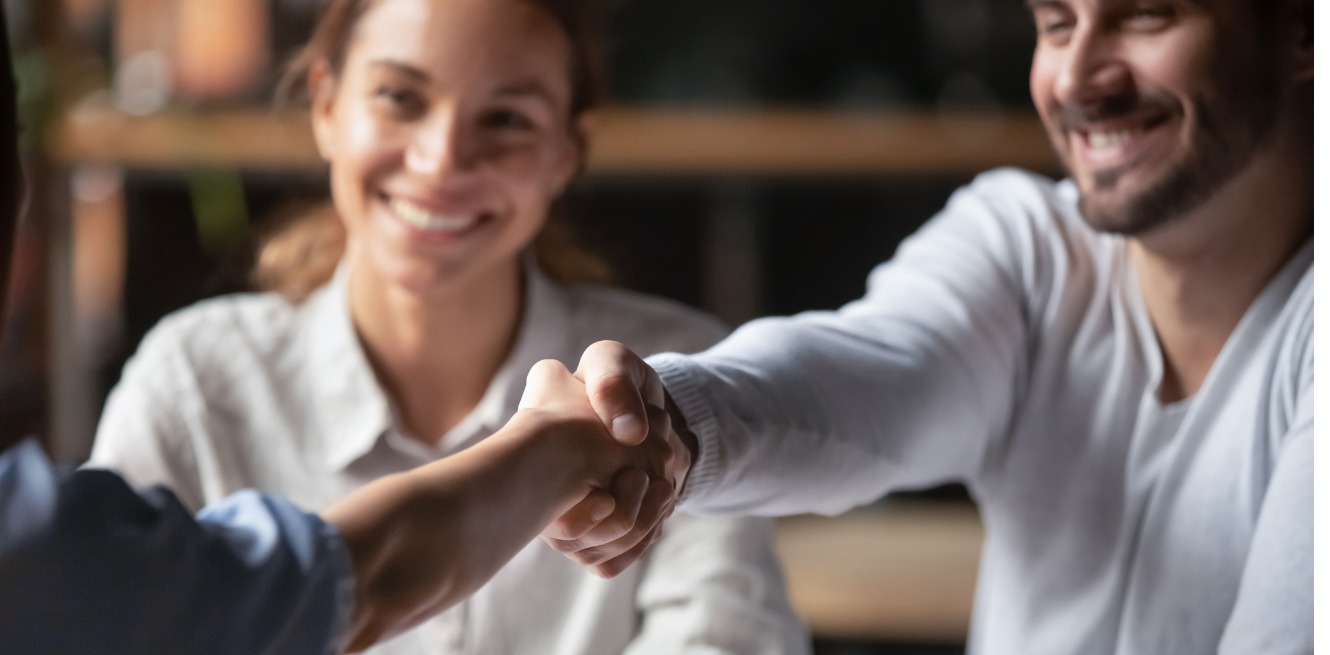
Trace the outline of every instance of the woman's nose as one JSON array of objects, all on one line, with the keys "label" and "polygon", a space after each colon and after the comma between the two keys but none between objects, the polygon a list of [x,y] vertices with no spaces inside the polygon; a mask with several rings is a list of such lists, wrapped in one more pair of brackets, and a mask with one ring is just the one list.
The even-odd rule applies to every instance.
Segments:
[{"label": "woman's nose", "polygon": [[427,175],[436,176],[468,171],[474,166],[474,157],[468,148],[459,113],[455,108],[447,107],[438,110],[426,120],[419,123],[406,154],[406,165],[409,170]]}]

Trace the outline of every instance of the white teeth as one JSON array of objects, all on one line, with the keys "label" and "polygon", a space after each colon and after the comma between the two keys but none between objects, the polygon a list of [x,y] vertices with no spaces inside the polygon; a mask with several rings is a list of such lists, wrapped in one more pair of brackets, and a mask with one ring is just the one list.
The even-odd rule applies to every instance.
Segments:
[{"label": "white teeth", "polygon": [[424,230],[447,231],[460,231],[472,226],[475,222],[475,218],[463,216],[452,216],[436,214],[410,201],[398,198],[394,198],[390,203],[390,207],[397,217],[412,226]]},{"label": "white teeth", "polygon": [[1115,147],[1127,141],[1142,131],[1134,129],[1108,132],[1092,131],[1087,133],[1087,142],[1091,149],[1101,149]]}]

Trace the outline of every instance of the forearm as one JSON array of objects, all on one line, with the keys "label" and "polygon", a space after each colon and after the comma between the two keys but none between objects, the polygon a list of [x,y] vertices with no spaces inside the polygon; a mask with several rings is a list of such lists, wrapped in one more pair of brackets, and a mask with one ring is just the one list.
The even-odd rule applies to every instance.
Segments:
[{"label": "forearm", "polygon": [[927,344],[902,345],[903,338],[867,344],[867,335],[893,334],[891,325],[826,316],[762,321],[748,325],[715,349],[694,357],[662,356],[649,359],[678,409],[678,422],[695,435],[698,449],[680,509],[705,513],[777,515],[804,512],[837,513],[875,499],[894,488],[967,478],[977,472],[989,421],[979,406],[974,376],[952,351]]},{"label": "forearm", "polygon": [[343,532],[356,572],[356,606],[352,621],[352,650],[360,649],[406,629],[460,601],[480,587],[556,517],[577,503],[600,478],[592,474],[615,464],[590,448],[589,437],[599,437],[599,423],[562,420],[525,409],[496,434],[468,450],[418,469],[380,479],[323,513],[325,518]]}]

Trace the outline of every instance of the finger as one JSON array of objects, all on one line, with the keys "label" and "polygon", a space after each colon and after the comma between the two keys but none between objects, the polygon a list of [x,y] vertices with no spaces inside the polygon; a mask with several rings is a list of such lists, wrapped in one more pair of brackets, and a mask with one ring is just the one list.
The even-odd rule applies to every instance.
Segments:
[{"label": "finger", "polygon": [[672,510],[674,499],[673,488],[667,480],[652,480],[635,522],[631,529],[619,538],[601,545],[585,548],[569,554],[577,561],[595,570],[597,566],[626,554],[640,544]]},{"label": "finger", "polygon": [[614,509],[611,515],[577,537],[552,543],[556,550],[572,555],[578,562],[582,561],[579,554],[615,541],[631,531],[637,523],[640,510],[647,499],[651,484],[649,477],[642,471],[635,469],[628,469],[616,475],[611,488],[615,503]]},{"label": "finger", "polygon": [[593,344],[584,352],[575,375],[586,384],[587,394],[595,411],[617,441],[627,446],[637,445],[647,438],[648,428],[645,405],[663,406],[664,392],[656,373],[635,354],[620,343],[609,341],[602,341]]},{"label": "finger", "polygon": [[652,477],[663,476],[671,482],[677,494],[691,464],[689,453],[679,437],[674,431],[669,413],[665,409],[655,406],[647,406],[647,413],[649,420],[650,434],[660,436],[652,440],[650,446],[654,451],[653,456],[655,465],[659,467]]},{"label": "finger", "polygon": [[616,504],[614,496],[605,490],[593,489],[576,505],[550,524],[541,534],[548,544],[550,540],[565,541],[579,538],[609,517],[614,511]]},{"label": "finger", "polygon": [[617,576],[641,559],[660,536],[663,522],[657,524],[648,535],[635,546],[626,552],[612,559],[592,567],[593,572],[602,578],[609,579]]}]

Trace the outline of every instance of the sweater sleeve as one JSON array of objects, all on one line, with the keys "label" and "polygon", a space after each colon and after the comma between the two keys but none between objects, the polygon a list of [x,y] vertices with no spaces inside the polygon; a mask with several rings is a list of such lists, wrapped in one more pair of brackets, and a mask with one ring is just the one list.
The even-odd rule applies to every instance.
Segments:
[{"label": "sweater sleeve", "polygon": [[1027,181],[1013,192],[1003,188],[1026,180],[1004,171],[958,192],[939,215],[903,244],[897,256],[871,273],[867,296],[839,310],[754,321],[717,346],[695,357],[664,355],[649,359],[699,440],[700,450],[680,507],[686,511],[777,515],[802,512],[839,513],[898,489],[976,480],[1006,427],[1025,376],[1030,271],[1037,269],[1049,235],[1036,233],[1042,199]]}]

